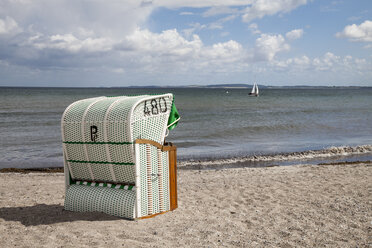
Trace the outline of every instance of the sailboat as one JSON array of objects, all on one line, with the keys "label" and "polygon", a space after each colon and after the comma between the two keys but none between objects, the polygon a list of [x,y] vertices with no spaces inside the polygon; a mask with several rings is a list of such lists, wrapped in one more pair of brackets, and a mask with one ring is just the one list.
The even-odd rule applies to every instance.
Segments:
[{"label": "sailboat", "polygon": [[253,88],[252,86],[252,90],[249,94],[249,95],[254,96],[258,97],[257,96],[259,95],[259,91],[257,83],[254,83]]}]

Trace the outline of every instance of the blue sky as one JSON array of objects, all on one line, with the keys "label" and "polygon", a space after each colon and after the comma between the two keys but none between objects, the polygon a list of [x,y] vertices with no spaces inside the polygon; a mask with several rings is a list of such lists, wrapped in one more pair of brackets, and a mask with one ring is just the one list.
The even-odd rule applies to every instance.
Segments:
[{"label": "blue sky", "polygon": [[157,85],[161,86],[204,84],[249,83],[257,80],[260,84],[273,85],[317,85],[340,86],[349,85],[372,86],[372,1],[366,0],[355,1],[337,0],[333,1],[319,0],[191,0],[187,1],[167,0],[140,1],[100,0],[91,1],[37,0],[1,0],[0,5],[0,86],[107,86]]}]

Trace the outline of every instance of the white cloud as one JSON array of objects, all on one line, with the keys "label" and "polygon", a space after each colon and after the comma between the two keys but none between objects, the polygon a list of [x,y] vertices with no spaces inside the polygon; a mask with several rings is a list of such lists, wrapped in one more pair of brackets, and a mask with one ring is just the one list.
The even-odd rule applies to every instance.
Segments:
[{"label": "white cloud", "polygon": [[192,23],[188,25],[191,27],[183,30],[182,29],[183,35],[184,33],[186,37],[191,37],[191,35],[201,30],[205,29],[214,30],[218,29],[220,30],[224,28],[224,23],[234,20],[237,16],[235,15],[230,15],[210,23],[204,24],[196,23]]},{"label": "white cloud", "polygon": [[283,69],[288,70],[286,69],[304,70],[310,68],[312,62],[310,58],[308,56],[304,55],[300,57],[298,57],[290,58],[286,60],[273,60],[270,64],[277,68],[275,69]]},{"label": "white cloud", "polygon": [[12,34],[17,33],[21,31],[16,21],[12,18],[8,16],[7,16],[3,19],[0,18],[0,35],[3,34]]},{"label": "white cloud", "polygon": [[[210,8],[202,14],[205,17],[220,15],[233,14],[243,14],[242,21],[249,22],[254,19],[258,19],[263,17],[267,15],[272,15],[280,13],[284,13],[289,12],[298,7],[307,3],[307,0],[190,0],[186,1],[178,0],[153,0],[151,5],[169,8],[179,8],[183,7],[202,8]],[[243,6],[248,6],[242,10],[238,8]]]},{"label": "white cloud", "polygon": [[342,73],[340,74],[346,73],[362,71],[368,71],[371,65],[368,61],[364,59],[354,58],[349,55],[344,56],[344,57],[336,55],[330,52],[326,52],[323,56],[311,58],[305,55],[298,57],[291,58],[284,60],[275,60],[271,61],[271,65],[272,65],[274,69],[290,71],[295,72],[301,72],[305,71],[314,72],[327,72]]},{"label": "white cloud", "polygon": [[179,13],[179,15],[194,15],[194,13],[190,12],[183,12]]},{"label": "white cloud", "polygon": [[221,37],[225,37],[229,35],[230,33],[226,31],[221,33],[220,34]]},{"label": "white cloud", "polygon": [[272,61],[277,53],[278,53],[282,51],[287,51],[291,48],[290,47],[285,41],[284,37],[281,35],[277,35],[261,34],[260,38],[256,39],[255,50],[254,60],[259,61]]},{"label": "white cloud", "polygon": [[[204,17],[209,17],[219,15],[225,15],[229,14],[238,15],[242,15],[242,20],[245,22],[249,22],[253,20],[262,18],[267,15],[271,16],[280,13],[285,13],[289,12],[298,7],[306,4],[309,0],[248,0],[236,1],[232,0],[222,1],[224,0],[217,1],[209,0],[199,1],[195,0],[187,1],[159,0],[161,1],[154,1],[154,4],[157,5],[170,8],[190,7],[199,8],[209,8],[201,15]],[[243,10],[242,7],[246,7]]]},{"label": "white cloud", "polygon": [[203,24],[203,25],[199,23],[192,23],[188,25],[191,27],[183,30],[182,29],[182,33],[188,38],[191,37],[194,33],[207,28],[207,25]]},{"label": "white cloud", "polygon": [[303,29],[296,29],[294,30],[293,30],[289,32],[286,33],[286,38],[290,40],[293,40],[301,38],[304,32],[303,33]]},{"label": "white cloud", "polygon": [[368,20],[365,21],[359,25],[354,24],[346,26],[343,31],[336,34],[337,37],[342,38],[348,38],[352,41],[367,42],[372,42],[372,21]]},{"label": "white cloud", "polygon": [[113,0],[109,1],[100,0],[90,1],[88,5],[84,0],[77,0],[72,2],[61,0],[54,0],[52,1],[44,0],[24,1],[0,0],[0,18],[3,16],[11,16],[23,30],[33,32],[38,32],[49,36],[59,34],[71,34],[78,37],[82,29],[93,31],[97,37],[108,37],[118,39],[124,35],[133,32],[138,25],[142,25],[155,8],[153,5],[141,5],[141,1],[126,1],[125,3]]},{"label": "white cloud", "polygon": [[200,50],[202,43],[200,39],[197,35],[193,35],[193,39],[190,41],[185,39],[178,33],[176,29],[166,30],[159,34],[150,32],[149,30],[145,30],[137,29],[134,33],[126,37],[125,45],[127,49],[138,50],[136,51],[144,52],[151,55],[162,56],[192,56],[195,52]]},{"label": "white cloud", "polygon": [[215,15],[235,14],[239,12],[239,10],[235,8],[233,8],[226,6],[215,6],[217,7],[212,7],[205,11],[202,15],[204,17],[217,16]]},{"label": "white cloud", "polygon": [[160,6],[170,8],[176,8],[187,7],[198,8],[213,7],[234,6],[242,6],[250,4],[254,1],[252,0],[190,0],[186,1],[182,0],[152,0],[152,4],[156,6]]},{"label": "white cloud", "polygon": [[246,8],[242,17],[243,22],[249,22],[255,19],[259,19],[267,15],[271,16],[280,13],[284,13],[289,12],[298,7],[307,3],[307,0],[274,0],[276,1],[270,0],[257,0],[252,3],[252,5]]},{"label": "white cloud", "polygon": [[228,61],[233,61],[238,60],[241,58],[241,54],[243,50],[242,46],[238,42],[231,40],[229,41],[224,43],[220,43],[214,44],[210,47],[207,47],[203,53],[202,53],[205,58],[209,60]]},{"label": "white cloud", "polygon": [[319,58],[314,58],[312,63],[316,70],[323,71],[332,70],[335,64],[339,64],[341,60],[341,56],[337,56],[330,52],[327,52],[323,57]]},{"label": "white cloud", "polygon": [[253,34],[261,34],[261,32],[258,28],[258,25],[255,23],[251,23],[249,26],[249,28]]},{"label": "white cloud", "polygon": [[102,52],[110,50],[112,48],[113,42],[106,38],[88,38],[80,40],[73,35],[69,34],[59,35],[53,35],[49,37],[44,37],[36,36],[29,38],[29,43],[35,47],[40,50],[49,49],[53,49],[62,50],[73,53],[81,52],[87,52],[91,53],[96,52]]},{"label": "white cloud", "polygon": [[223,29],[223,25],[221,23],[217,22],[212,22],[214,23],[210,23],[208,26],[208,28],[213,30],[214,29]]},{"label": "white cloud", "polygon": [[217,43],[206,47],[197,35],[193,35],[192,39],[188,40],[181,36],[175,29],[163,31],[161,34],[153,33],[148,30],[142,30],[138,29],[134,34],[127,37],[125,43],[126,47],[126,51],[130,50],[139,55],[146,55],[148,59],[146,63],[158,64],[161,68],[163,64],[152,63],[155,61],[168,64],[171,63],[174,65],[177,63],[189,64],[185,67],[194,68],[209,64],[222,65],[234,61],[242,60],[242,56],[244,55],[244,50],[241,44],[232,40],[225,42]]},{"label": "white cloud", "polygon": [[217,21],[211,23],[207,25],[208,29],[223,29],[224,22],[225,23],[233,20],[238,16],[236,15],[229,15],[225,17],[217,20]]}]

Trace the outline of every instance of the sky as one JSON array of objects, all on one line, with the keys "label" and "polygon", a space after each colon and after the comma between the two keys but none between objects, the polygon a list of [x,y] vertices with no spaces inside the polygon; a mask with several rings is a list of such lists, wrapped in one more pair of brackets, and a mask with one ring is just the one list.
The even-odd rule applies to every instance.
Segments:
[{"label": "sky", "polygon": [[0,86],[100,87],[204,85],[209,84],[252,84],[255,80],[260,84],[276,86],[289,85],[338,86],[372,86],[372,1],[368,0],[207,0],[146,0],[142,1],[126,0],[0,0]]}]

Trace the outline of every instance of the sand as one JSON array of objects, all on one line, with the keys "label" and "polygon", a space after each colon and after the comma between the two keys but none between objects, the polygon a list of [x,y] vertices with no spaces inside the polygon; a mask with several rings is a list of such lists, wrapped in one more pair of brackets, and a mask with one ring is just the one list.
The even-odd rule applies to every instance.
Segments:
[{"label": "sand", "polygon": [[0,247],[218,247],[372,247],[372,164],[347,164],[345,165],[300,165],[283,167],[226,169],[222,170],[178,170],[179,208],[175,211],[144,220],[131,221],[98,213],[78,213],[63,210],[64,192],[64,181],[62,173],[34,173],[28,174],[0,173]]}]

